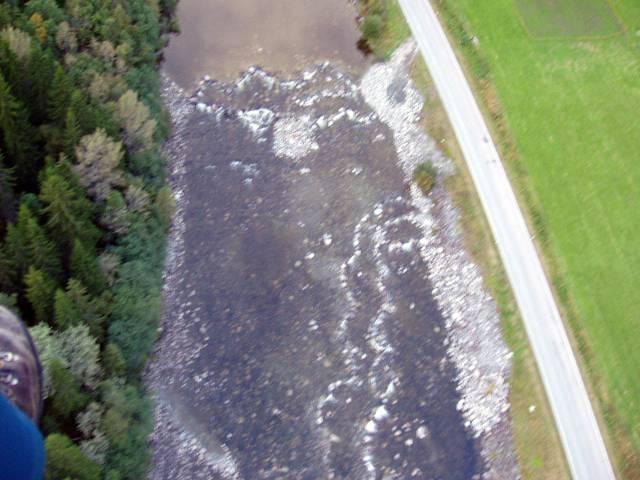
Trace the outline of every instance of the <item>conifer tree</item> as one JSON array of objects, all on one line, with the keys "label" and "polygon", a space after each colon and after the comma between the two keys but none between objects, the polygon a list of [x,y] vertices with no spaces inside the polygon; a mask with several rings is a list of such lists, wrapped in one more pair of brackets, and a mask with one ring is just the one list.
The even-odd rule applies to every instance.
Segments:
[{"label": "conifer tree", "polygon": [[3,248],[6,259],[11,263],[11,267],[16,276],[13,281],[22,281],[22,277],[26,274],[28,268],[32,261],[31,250],[27,247],[30,244],[28,226],[33,217],[31,212],[26,204],[22,203],[19,210],[17,220],[15,224],[9,224]]},{"label": "conifer tree", "polygon": [[96,255],[79,240],[75,239],[73,245],[72,252],[70,257],[69,266],[70,275],[77,279],[85,285],[91,294],[96,295],[103,291],[106,286],[105,281],[99,267]]},{"label": "conifer tree", "polygon": [[87,458],[78,446],[74,444],[68,436],[61,434],[54,433],[47,436],[45,443],[47,462],[47,473],[46,480],[63,479],[88,480],[99,480],[101,476],[99,466]]},{"label": "conifer tree", "polygon": [[64,418],[68,417],[71,413],[76,412],[82,409],[87,405],[89,398],[87,394],[82,391],[80,383],[75,379],[73,375],[60,361],[55,360],[50,363],[50,371],[52,384],[55,392],[52,399],[52,408],[54,415]]},{"label": "conifer tree", "polygon": [[126,362],[119,347],[113,343],[108,343],[103,353],[103,364],[105,369],[111,376],[120,377],[126,373]]},{"label": "conifer tree", "polygon": [[22,105],[11,93],[11,88],[0,72],[0,130],[2,130],[4,148],[3,150],[7,156],[7,166],[15,166],[16,178],[21,189],[28,189],[35,184],[34,172],[38,171],[41,159],[34,147],[37,137],[36,132],[29,122],[27,112]]},{"label": "conifer tree", "polygon": [[96,116],[94,111],[92,111],[91,105],[86,94],[82,91],[77,89],[72,92],[70,100],[70,104],[69,108],[73,111],[76,121],[80,128],[80,136],[93,132],[96,128]]},{"label": "conifer tree", "polygon": [[48,111],[49,117],[52,121],[61,125],[65,123],[68,109],[69,108],[73,86],[70,79],[61,66],[57,65],[53,81],[48,92]]},{"label": "conifer tree", "polygon": [[71,278],[69,280],[65,294],[71,303],[77,315],[77,317],[73,324],[74,325],[82,324],[87,326],[92,336],[101,340],[104,335],[104,324],[105,318],[104,311],[107,308],[101,303],[102,297],[97,299],[89,295],[85,286],[77,279]]},{"label": "conifer tree", "polygon": [[16,280],[17,275],[15,269],[14,264],[11,260],[5,244],[0,245],[0,291],[5,292],[13,292],[17,291],[18,287]]},{"label": "conifer tree", "polygon": [[81,315],[77,308],[76,304],[71,299],[64,290],[58,289],[55,294],[54,301],[54,318],[59,330],[63,330],[79,323]]},{"label": "conifer tree", "polygon": [[0,31],[0,38],[7,44],[9,48],[16,56],[21,61],[26,61],[30,54],[32,43],[29,34],[19,29],[12,26],[7,26]]},{"label": "conifer tree", "polygon": [[44,211],[47,217],[46,226],[58,244],[67,248],[69,254],[75,237],[87,245],[94,245],[100,234],[91,220],[93,208],[89,201],[76,193],[68,181],[51,169],[43,182],[39,198],[45,203]]},{"label": "conifer tree", "polygon": [[47,274],[52,278],[59,278],[61,271],[61,267],[59,257],[54,244],[48,239],[44,231],[37,222],[35,218],[29,218],[26,228],[28,239],[28,243],[22,246],[28,250],[31,265],[41,270]]},{"label": "conifer tree", "polygon": [[14,204],[14,198],[13,189],[15,184],[14,169],[12,168],[5,167],[4,162],[4,156],[0,150],[0,232],[4,231],[5,225],[13,219],[15,205]]},{"label": "conifer tree", "polygon": [[142,102],[138,98],[138,94],[131,90],[129,90],[121,96],[117,103],[115,117],[119,125],[124,131],[124,140],[127,147],[133,152],[148,149],[152,144],[157,122],[151,118],[149,108]]},{"label": "conifer tree", "polygon": [[62,140],[64,153],[70,157],[75,156],[75,149],[81,137],[81,128],[73,109],[69,108],[66,113],[64,126],[63,141]]},{"label": "conifer tree", "polygon": [[48,322],[52,320],[54,297],[56,286],[55,282],[44,272],[33,267],[30,267],[25,277],[25,284],[27,288],[26,293],[27,298],[33,310],[36,322]]},{"label": "conifer tree", "polygon": [[73,30],[67,21],[63,21],[57,26],[56,39],[56,44],[58,48],[64,52],[72,52],[76,50],[77,46],[77,39]]},{"label": "conifer tree", "polygon": [[44,123],[48,121],[48,101],[49,97],[48,92],[51,87],[54,77],[57,63],[49,50],[42,49],[38,43],[35,43],[32,48],[25,77],[28,87],[28,97],[25,101],[31,113],[30,117],[33,123],[37,125]]}]

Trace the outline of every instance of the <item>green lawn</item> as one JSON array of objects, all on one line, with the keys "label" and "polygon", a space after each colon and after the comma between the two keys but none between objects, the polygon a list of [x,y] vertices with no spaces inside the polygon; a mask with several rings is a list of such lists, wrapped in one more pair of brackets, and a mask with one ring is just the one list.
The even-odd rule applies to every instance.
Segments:
[{"label": "green lawn", "polygon": [[[463,19],[469,34],[479,38],[479,55],[486,60],[504,112],[507,126],[515,145],[517,168],[510,168],[518,189],[528,191],[527,198],[535,198],[542,215],[537,225],[542,226],[551,270],[558,274],[555,280],[576,336],[580,341],[585,362],[609,428],[609,436],[620,467],[627,478],[640,478],[640,347],[637,340],[640,329],[640,3],[636,0],[555,0],[446,0],[449,9]],[[536,39],[526,31],[521,18],[525,17],[530,31],[548,14],[551,27],[557,30],[561,15],[545,7],[553,3],[574,7],[576,17],[584,16],[584,5],[612,16],[616,13],[620,20],[602,19],[590,23],[598,28],[580,37],[602,35],[601,25],[623,21],[625,29],[618,22],[621,34],[601,39],[570,38],[578,24],[587,25],[591,14],[585,15],[586,23],[563,13],[567,20],[565,36],[554,39]],[[539,11],[522,14],[522,4],[541,7]]]}]

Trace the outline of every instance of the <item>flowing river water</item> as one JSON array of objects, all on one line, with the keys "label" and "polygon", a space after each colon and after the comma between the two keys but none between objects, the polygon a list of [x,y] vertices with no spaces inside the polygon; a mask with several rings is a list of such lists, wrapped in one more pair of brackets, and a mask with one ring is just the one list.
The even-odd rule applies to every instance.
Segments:
[{"label": "flowing river water", "polygon": [[[441,183],[453,167],[417,125],[423,100],[412,86],[407,73],[416,50],[412,43],[405,43],[388,63],[370,64],[354,48],[358,37],[353,6],[345,0],[182,0],[178,12],[183,33],[173,40],[166,53],[164,96],[175,127],[167,146],[171,184],[179,206],[171,236],[165,283],[165,311],[162,330],[146,379],[156,401],[151,479],[458,479],[518,477],[508,424],[508,381],[511,355],[502,343],[495,306],[483,289],[478,269],[468,260],[458,232],[456,213]],[[435,164],[440,180],[428,199],[410,182],[414,167],[425,160]]]}]

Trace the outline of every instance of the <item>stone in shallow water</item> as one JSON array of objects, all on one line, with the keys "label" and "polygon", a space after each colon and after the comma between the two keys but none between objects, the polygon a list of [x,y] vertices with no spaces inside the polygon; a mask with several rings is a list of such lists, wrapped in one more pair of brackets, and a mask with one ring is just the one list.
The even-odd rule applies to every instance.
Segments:
[{"label": "stone in shallow water", "polygon": [[319,148],[312,130],[310,119],[307,115],[296,117],[286,117],[277,121],[274,127],[274,136],[273,149],[275,154],[279,157],[286,157],[295,160],[299,160],[315,150]]}]

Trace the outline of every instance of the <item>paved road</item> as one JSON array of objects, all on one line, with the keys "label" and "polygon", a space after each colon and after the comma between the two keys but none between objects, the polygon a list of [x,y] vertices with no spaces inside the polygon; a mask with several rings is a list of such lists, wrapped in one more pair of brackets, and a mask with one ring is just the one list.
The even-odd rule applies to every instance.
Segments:
[{"label": "paved road", "polygon": [[450,119],[482,202],[518,303],[555,418],[571,471],[575,479],[603,480],[615,478],[598,425],[559,312],[521,212],[489,132],[461,68],[433,9],[427,0],[400,0],[400,4],[427,64]]}]

